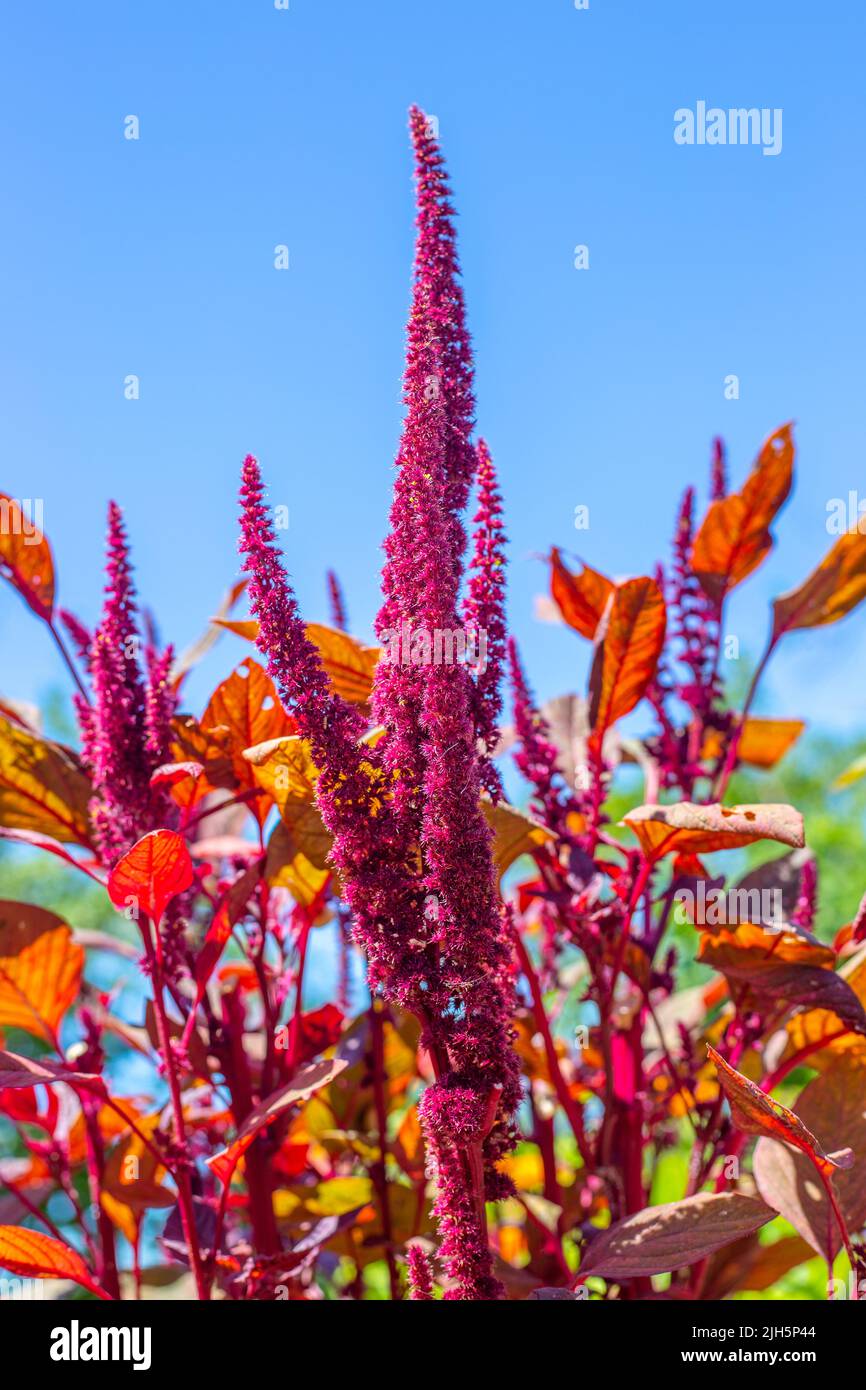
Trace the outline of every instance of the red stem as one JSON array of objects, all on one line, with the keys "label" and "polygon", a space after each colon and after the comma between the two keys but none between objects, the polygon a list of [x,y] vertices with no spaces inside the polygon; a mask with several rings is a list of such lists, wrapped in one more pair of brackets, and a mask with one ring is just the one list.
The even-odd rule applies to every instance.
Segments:
[{"label": "red stem", "polygon": [[591,1171],[594,1165],[584,1128],[582,1115],[565,1082],[545,1011],[540,983],[518,929],[514,927],[513,935],[516,950],[521,969],[529,984],[533,1005],[533,1011],[539,1031],[543,1040],[545,1054],[554,1090],[572,1129],[585,1167]]},{"label": "red stem", "polygon": [[393,1247],[393,1231],[390,1211],[386,1170],[387,1136],[387,1111],[384,1088],[384,1023],[382,1005],[374,999],[368,1014],[372,1039],[372,1064],[374,1099],[379,1141],[379,1157],[371,1166],[371,1174],[380,1203],[385,1251],[392,1300],[398,1301],[401,1295],[399,1277]]},{"label": "red stem", "polygon": [[[164,1004],[161,966],[155,949],[149,918],[141,916],[141,929],[152,979],[154,1009],[160,1050],[164,1060],[171,1101],[177,1145],[185,1159],[188,1152],[182,1101],[177,1071]],[[185,1164],[182,1160],[177,1166],[174,1175],[178,1193],[178,1208],[199,1300],[206,1300],[209,1294],[203,1271],[189,1177]],[[158,923],[152,930],[158,941]]]},{"label": "red stem", "polygon": [[97,1272],[100,1281],[111,1299],[120,1299],[120,1289],[116,1258],[114,1225],[100,1201],[105,1165],[104,1147],[98,1121],[99,1104],[91,1095],[82,1095],[81,1100],[85,1131],[87,1161],[91,1198],[95,1212],[100,1244],[100,1266]]}]

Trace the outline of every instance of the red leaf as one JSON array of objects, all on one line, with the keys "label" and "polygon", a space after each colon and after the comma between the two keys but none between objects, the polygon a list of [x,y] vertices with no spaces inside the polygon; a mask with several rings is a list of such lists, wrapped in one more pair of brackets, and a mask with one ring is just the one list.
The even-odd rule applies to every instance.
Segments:
[{"label": "red leaf", "polygon": [[333,1004],[329,1003],[318,1009],[304,1014],[301,1020],[301,1036],[299,1044],[299,1055],[295,1058],[296,1062],[304,1062],[316,1056],[328,1048],[334,1046],[342,1035],[344,1020],[343,1012]]},{"label": "red leaf", "polygon": [[64,1083],[85,1088],[98,1094],[105,1095],[105,1087],[101,1077],[95,1074],[78,1072],[64,1067],[47,1059],[39,1061],[6,1051],[0,1051],[0,1088],[13,1088]]},{"label": "red leaf", "polygon": [[307,1099],[346,1069],[348,1063],[341,1059],[328,1059],[302,1067],[288,1084],[274,1092],[254,1108],[243,1122],[233,1143],[225,1150],[207,1159],[208,1166],[213,1170],[224,1184],[230,1181],[232,1173],[258,1132],[269,1125],[293,1105]]},{"label": "red leaf", "polygon": [[113,904],[119,909],[128,907],[132,899],[136,906],[156,923],[160,920],[169,902],[189,887],[193,880],[193,866],[184,838],[173,831],[157,830],[142,837],[115,865],[108,878],[108,892]]}]

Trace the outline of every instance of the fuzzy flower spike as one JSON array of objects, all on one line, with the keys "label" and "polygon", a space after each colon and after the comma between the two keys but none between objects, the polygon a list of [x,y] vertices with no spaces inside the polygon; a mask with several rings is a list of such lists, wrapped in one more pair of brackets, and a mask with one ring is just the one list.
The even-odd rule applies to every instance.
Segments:
[{"label": "fuzzy flower spike", "polygon": [[374,750],[358,742],[364,730],[357,712],[333,695],[315,649],[309,642],[281,561],[254,458],[243,464],[242,539],[252,610],[259,620],[259,648],[321,771],[316,794],[324,822],[335,837],[332,858],[345,886],[356,942],[367,954],[371,988],[416,1014],[438,1078],[422,1098],[420,1111],[438,1194],[436,1206],[449,1299],[494,1299],[504,1292],[492,1272],[484,1203],[508,1189],[495,1164],[513,1143],[512,1115],[519,1099],[518,1069],[511,1038],[510,958],[496,894],[489,828],[479,803],[482,779],[476,728],[478,693],[466,663],[437,658],[436,637],[457,631],[465,536],[461,518],[476,465],[470,438],[473,409],[471,363],[442,158],[422,112],[410,113],[418,184],[418,232],[405,380],[406,414],[398,460],[377,630],[385,650],[374,680],[372,712],[386,734]]},{"label": "fuzzy flower spike", "polygon": [[90,807],[97,845],[104,863],[111,865],[145,833],[163,824],[171,809],[164,792],[150,787],[151,774],[167,757],[174,700],[168,681],[171,650],[155,658],[146,681],[138,664],[141,641],[138,631],[136,602],[123,517],[116,503],[109,504],[105,598],[101,622],[89,647],[93,701],[91,706],[79,699],[77,709],[82,730],[84,757],[91,771],[95,795]]}]

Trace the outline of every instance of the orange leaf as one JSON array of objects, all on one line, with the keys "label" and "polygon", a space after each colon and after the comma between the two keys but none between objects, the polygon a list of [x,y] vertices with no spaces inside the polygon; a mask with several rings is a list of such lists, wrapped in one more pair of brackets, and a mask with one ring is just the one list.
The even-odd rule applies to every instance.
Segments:
[{"label": "orange leaf", "polygon": [[[379,646],[368,646],[346,633],[322,624],[310,623],[305,628],[306,636],[318,650],[319,656],[334,692],[351,703],[362,706],[368,703],[371,695],[373,675],[381,655]],[[212,620],[216,625],[252,642],[256,642],[259,631],[258,620],[231,620],[217,618]],[[249,740],[254,743],[279,735],[275,734]]]},{"label": "orange leaf", "polygon": [[128,907],[131,901],[155,923],[161,919],[168,903],[193,883],[193,865],[183,836],[168,830],[156,830],[142,837],[118,862],[110,873],[107,887],[112,902],[119,910]]},{"label": "orange leaf", "polygon": [[0,1227],[0,1266],[21,1277],[51,1278],[71,1280],[103,1299],[108,1299],[109,1295],[96,1284],[80,1256],[57,1239],[23,1227],[4,1225]]},{"label": "orange leaf", "polygon": [[319,655],[334,691],[350,703],[363,706],[369,701],[372,689],[373,676],[381,655],[381,649],[377,646],[366,646],[342,631],[321,624],[311,623],[306,625],[306,635],[319,651]]},{"label": "orange leaf", "polygon": [[[743,726],[737,751],[739,761],[756,767],[768,769],[776,765],[799,737],[805,727],[804,721],[766,718],[749,716]],[[723,750],[723,739],[718,730],[708,730],[701,751],[701,760],[712,761],[718,759]]]},{"label": "orange leaf", "polygon": [[259,631],[259,622],[255,619],[231,619],[220,617],[215,617],[211,621],[214,625],[251,642],[255,642]]},{"label": "orange leaf", "polygon": [[203,771],[192,784],[196,801],[204,797],[209,791],[218,789],[236,792],[239,788],[233,771],[231,730],[225,726],[217,726],[206,731],[194,717],[189,715],[178,715],[172,721],[173,741],[171,751],[176,763],[165,766],[181,766],[185,763],[202,765]]},{"label": "orange leaf", "polygon": [[51,548],[38,526],[27,518],[16,500],[0,493],[0,573],[9,580],[34,612],[45,621],[51,621],[54,599],[54,569]]},{"label": "orange leaf", "polygon": [[713,930],[702,936],[697,960],[724,973],[735,973],[735,978],[744,979],[756,976],[768,968],[773,969],[780,964],[807,966],[833,971],[835,966],[835,955],[831,948],[793,929],[775,931],[754,923],[744,922],[737,925]]},{"label": "orange leaf", "polygon": [[741,491],[712,503],[694,541],[690,565],[708,594],[719,603],[729,590],[749,575],[761,562],[773,545],[769,527],[790,492],[793,474],[794,448],[791,425],[787,424],[768,438],[763,445],[750,475]]},{"label": "orange leaf", "polygon": [[773,641],[789,630],[812,628],[832,624],[846,615],[866,596],[866,534],[858,532],[846,533],[839,538],[817,568],[799,587],[780,596],[774,603]]},{"label": "orange leaf", "polygon": [[609,601],[596,637],[596,648],[589,682],[590,704],[590,723],[596,743],[600,742],[606,729],[636,706],[654,675],[664,642],[666,623],[665,602],[658,584],[652,578],[642,577],[618,585]]},{"label": "orange leaf", "polygon": [[84,950],[73,940],[71,930],[61,918],[46,909],[3,900],[0,904],[0,1026],[15,1027],[53,1043],[61,1020],[78,994],[84,962]]},{"label": "orange leaf", "polygon": [[822,1177],[829,1179],[836,1170],[850,1167],[854,1159],[849,1148],[831,1156],[825,1152],[816,1138],[795,1113],[771,1098],[758,1086],[729,1065],[712,1046],[708,1044],[708,1054],[717,1069],[720,1083],[730,1104],[733,1123],[743,1132],[782,1141],[805,1153]]},{"label": "orange leaf", "polygon": [[160,1117],[158,1113],[136,1119],[138,1133],[131,1131],[121,1138],[112,1151],[105,1165],[100,1188],[100,1201],[105,1211],[132,1244],[136,1243],[138,1226],[143,1212],[151,1208],[166,1208],[174,1205],[177,1197],[161,1183],[167,1171],[144,1141],[145,1137],[152,1140],[155,1132],[159,1127]]},{"label": "orange leaf", "polygon": [[151,786],[167,786],[175,803],[183,809],[187,809],[193,806],[204,793],[201,783],[205,770],[203,764],[195,759],[162,764],[151,776]]},{"label": "orange leaf", "polygon": [[[294,720],[283,710],[276,688],[264,668],[252,658],[247,658],[213,693],[201,721],[201,729],[206,734],[228,728],[230,735],[229,753],[234,781],[242,790],[252,790],[256,784],[250,767],[242,755],[244,749],[271,740],[293,734],[296,728]],[[263,823],[269,808],[256,802],[250,806],[259,821]]]},{"label": "orange leaf", "polygon": [[60,745],[40,738],[21,726],[0,717],[0,824],[9,829],[19,829],[46,834],[61,842],[90,846],[88,806],[92,791],[89,781],[74,754]]},{"label": "orange leaf", "polygon": [[768,839],[799,849],[804,843],[802,815],[789,805],[769,803],[726,807],[719,804],[703,805],[685,801],[670,805],[647,804],[629,812],[623,821],[637,836],[647,857],[655,859],[673,851],[699,855],[723,849],[738,848],[762,839]]},{"label": "orange leaf", "polygon": [[558,548],[553,548],[550,555],[551,573],[551,594],[565,622],[590,640],[594,639],[598,626],[614,587],[613,583],[602,574],[584,565],[581,573],[576,575],[569,571],[563,563]]}]

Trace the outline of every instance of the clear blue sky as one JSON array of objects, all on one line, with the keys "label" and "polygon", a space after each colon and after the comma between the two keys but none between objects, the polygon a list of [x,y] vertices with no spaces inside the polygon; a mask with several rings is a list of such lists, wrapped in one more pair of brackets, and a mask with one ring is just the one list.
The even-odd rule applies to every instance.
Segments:
[{"label": "clear blue sky", "polygon": [[[324,570],[336,566],[347,588],[353,628],[369,637],[400,416],[400,380],[414,219],[405,111],[413,100],[438,116],[460,215],[461,251],[478,364],[479,422],[500,467],[511,535],[511,618],[541,694],[584,685],[587,648],[576,635],[534,623],[533,596],[545,586],[538,554],[557,542],[613,575],[648,571],[687,479],[704,480],[712,435],[724,434],[739,483],[764,435],[790,417],[797,419],[798,481],[774,555],[734,607],[730,626],[753,652],[764,639],[766,599],[800,579],[827,547],[826,501],[865,484],[864,455],[864,185],[863,10],[849,0],[726,0],[726,4],[596,0],[582,13],[566,0],[291,0],[288,13],[264,0],[91,0],[87,3],[6,5],[0,45],[4,212],[1,227],[3,359],[0,381],[1,491],[43,499],[64,602],[92,622],[98,609],[105,500],[114,495],[127,513],[141,590],[178,646],[194,638],[237,569],[235,501],[241,456],[259,454],[275,501],[289,505],[288,560],[306,615],[325,618]],[[866,611],[835,629],[789,638],[766,708],[842,729],[862,726]],[[697,104],[783,108],[783,153],[770,159],[753,147],[681,148],[673,142],[673,111]],[[0,590],[0,690],[32,698],[63,676],[48,640],[8,587]],[[242,646],[231,638],[194,680],[196,706]],[[590,506],[591,531],[574,532],[575,505]],[[273,269],[275,244],[289,244],[291,270]],[[572,268],[576,243],[590,246],[589,272]],[[123,399],[126,374],[140,375],[141,400]],[[740,400],[723,399],[726,374],[740,375]],[[138,142],[122,138],[128,114],[142,123]]]}]

